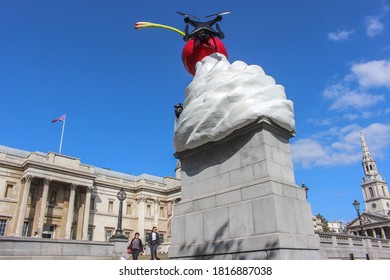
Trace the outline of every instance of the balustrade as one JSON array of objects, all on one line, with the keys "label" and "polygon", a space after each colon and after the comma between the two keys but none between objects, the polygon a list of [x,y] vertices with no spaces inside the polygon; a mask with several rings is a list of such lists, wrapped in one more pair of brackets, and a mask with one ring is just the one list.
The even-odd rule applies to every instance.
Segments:
[{"label": "balustrade", "polygon": [[[319,232],[315,232],[319,236],[320,242],[320,247],[338,247],[342,246],[355,247],[364,247],[379,248],[390,249],[390,240],[386,239],[378,239],[370,237],[365,236],[365,237],[360,236],[341,234],[333,233]],[[370,240],[370,242],[363,242],[366,240]]]}]

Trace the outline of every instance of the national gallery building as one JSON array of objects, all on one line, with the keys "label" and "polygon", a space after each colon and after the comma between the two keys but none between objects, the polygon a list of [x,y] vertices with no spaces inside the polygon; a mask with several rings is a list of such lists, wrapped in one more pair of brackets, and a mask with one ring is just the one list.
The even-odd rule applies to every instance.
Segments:
[{"label": "national gallery building", "polygon": [[[134,176],[80,163],[80,159],[55,153],[29,152],[8,147],[0,146],[0,236],[34,236],[44,238],[101,241],[106,241],[116,232],[120,202],[116,196],[122,188],[126,194],[122,210],[123,215],[122,228],[124,235],[132,238],[135,232],[139,232],[144,241],[147,232],[151,231],[152,227],[157,226],[162,242],[170,242],[171,219],[173,214],[175,205],[180,199],[181,189],[180,178],[167,177],[163,178],[145,174],[138,176]],[[181,174],[178,166],[176,174]]]}]

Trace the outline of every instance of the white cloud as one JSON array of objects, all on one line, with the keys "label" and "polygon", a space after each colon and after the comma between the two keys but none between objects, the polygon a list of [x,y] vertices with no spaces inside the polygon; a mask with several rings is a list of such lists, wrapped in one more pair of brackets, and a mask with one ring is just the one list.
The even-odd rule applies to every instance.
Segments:
[{"label": "white cloud", "polygon": [[364,136],[367,142],[370,151],[374,158],[384,158],[386,155],[386,151],[390,145],[390,124],[374,123],[363,129],[355,124],[340,128],[334,127],[328,130],[311,136],[310,138],[300,139],[291,145],[292,154],[294,165],[306,168],[321,166],[338,166],[355,164],[361,161],[361,154],[360,131],[362,130]]},{"label": "white cloud", "polygon": [[356,114],[348,113],[344,115],[343,118],[350,121],[354,121],[354,120],[358,119],[359,116]]},{"label": "white cloud", "polygon": [[383,31],[384,27],[383,23],[380,21],[379,17],[373,16],[369,16],[371,17],[366,17],[365,21],[366,25],[366,33],[368,37],[374,37],[378,35]]},{"label": "white cloud", "polygon": [[323,95],[326,99],[333,100],[333,102],[330,107],[331,110],[343,110],[351,108],[358,109],[367,108],[377,104],[385,100],[385,95],[376,95],[361,91],[361,92],[356,91],[349,89],[346,85],[342,84],[336,84],[327,87],[324,91]]},{"label": "white cloud", "polygon": [[[351,67],[351,73],[347,74],[341,82],[329,86],[325,88],[322,95],[326,99],[331,100],[330,110],[337,110],[358,109],[358,110],[370,108],[386,100],[385,94],[375,94],[368,92],[368,89],[381,87],[390,88],[390,59],[387,60],[376,60],[358,63],[353,63]],[[358,115],[360,118],[368,118],[374,114],[371,112],[366,112]],[[357,118],[357,115],[352,114],[345,114],[344,119],[352,120]],[[358,85],[351,87],[357,81]]]},{"label": "white cloud", "polygon": [[319,126],[328,126],[335,122],[335,117],[329,117],[325,118],[312,118],[308,119],[307,123],[314,124],[312,125]]},{"label": "white cloud", "polygon": [[370,107],[379,103],[385,100],[385,99],[384,95],[374,95],[366,93],[360,93],[352,91],[349,91],[344,94],[340,96],[337,100],[335,100],[331,106],[331,109],[340,110],[349,108],[353,108],[358,109]]},{"label": "white cloud", "polygon": [[363,63],[357,63],[353,65],[351,69],[353,73],[357,78],[360,85],[367,88],[370,87],[385,87],[390,88],[390,60],[376,60]]},{"label": "white cloud", "polygon": [[387,125],[378,123],[374,123],[367,127],[368,128],[363,129],[363,133],[368,145],[369,149],[371,153],[374,157],[382,159],[386,157],[385,149],[386,149],[390,142],[390,125]]},{"label": "white cloud", "polygon": [[343,85],[341,84],[336,84],[326,87],[323,93],[323,96],[328,99],[333,99],[337,98],[345,92],[349,90]]},{"label": "white cloud", "polygon": [[348,31],[344,30],[342,31],[329,33],[328,35],[328,39],[332,41],[339,41],[346,40],[350,39],[350,38],[354,32],[353,30]]},{"label": "white cloud", "polygon": [[368,119],[376,117],[382,117],[386,115],[390,114],[390,109],[388,108],[386,109],[374,109],[370,111],[362,111],[358,113],[347,113],[342,116],[342,119],[350,121],[354,121],[358,119]]},{"label": "white cloud", "polygon": [[327,153],[325,149],[321,144],[314,140],[310,139],[301,139],[292,144],[291,146],[293,161],[299,165],[303,166],[305,168],[309,168],[313,166],[318,166],[323,158],[327,157]]}]

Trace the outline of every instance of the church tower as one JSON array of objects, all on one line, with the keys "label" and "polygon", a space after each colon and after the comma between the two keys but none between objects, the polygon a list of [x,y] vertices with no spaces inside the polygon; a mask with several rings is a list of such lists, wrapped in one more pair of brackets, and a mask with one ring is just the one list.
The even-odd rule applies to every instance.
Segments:
[{"label": "church tower", "polygon": [[362,149],[362,164],[364,172],[364,176],[362,182],[362,187],[363,195],[367,213],[373,213],[381,215],[388,215],[390,210],[390,199],[388,187],[387,183],[378,171],[375,160],[372,157],[368,149],[368,147],[362,132],[360,132],[361,143]]}]

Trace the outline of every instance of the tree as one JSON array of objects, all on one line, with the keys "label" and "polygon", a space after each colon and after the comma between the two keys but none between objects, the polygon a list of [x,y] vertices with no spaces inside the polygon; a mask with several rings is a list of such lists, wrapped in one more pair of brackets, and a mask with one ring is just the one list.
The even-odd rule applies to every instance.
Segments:
[{"label": "tree", "polygon": [[323,227],[323,231],[326,232],[330,232],[329,225],[328,227],[328,222],[325,217],[320,214],[317,214],[316,217],[317,218],[321,220]]}]

